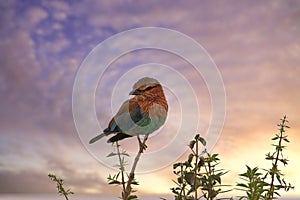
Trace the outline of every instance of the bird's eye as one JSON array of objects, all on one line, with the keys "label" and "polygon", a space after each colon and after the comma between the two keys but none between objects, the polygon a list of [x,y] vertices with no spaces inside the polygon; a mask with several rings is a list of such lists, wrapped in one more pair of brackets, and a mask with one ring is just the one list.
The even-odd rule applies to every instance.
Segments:
[{"label": "bird's eye", "polygon": [[148,91],[154,88],[155,87],[157,86],[151,86],[147,87],[144,91]]}]

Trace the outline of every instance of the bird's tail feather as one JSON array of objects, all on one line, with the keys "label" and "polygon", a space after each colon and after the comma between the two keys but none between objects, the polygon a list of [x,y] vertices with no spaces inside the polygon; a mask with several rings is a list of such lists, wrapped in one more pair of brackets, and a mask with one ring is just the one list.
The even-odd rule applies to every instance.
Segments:
[{"label": "bird's tail feather", "polygon": [[106,135],[103,133],[102,133],[93,138],[89,141],[89,144],[91,144],[97,141]]}]

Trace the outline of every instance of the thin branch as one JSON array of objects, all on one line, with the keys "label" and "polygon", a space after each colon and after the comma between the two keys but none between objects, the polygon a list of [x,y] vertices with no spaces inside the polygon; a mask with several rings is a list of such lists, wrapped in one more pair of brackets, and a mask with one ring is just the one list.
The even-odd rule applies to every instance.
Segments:
[{"label": "thin branch", "polygon": [[195,172],[194,183],[195,196],[195,200],[199,199],[198,198],[197,189],[198,186],[197,185],[197,176],[198,172],[197,174],[198,166],[198,155],[199,157],[198,152],[198,141],[196,141],[196,152],[195,157],[196,155],[195,167],[194,174]]},{"label": "thin branch", "polygon": [[64,180],[61,178],[57,178],[55,174],[48,174],[48,176],[52,181],[56,182],[57,186],[57,189],[59,194],[64,196],[66,200],[70,200],[68,199],[68,195],[73,194],[74,194],[70,189],[66,190],[65,189],[63,185]]},{"label": "thin branch", "polygon": [[125,186],[124,171],[124,162],[123,164],[122,160],[119,147],[121,146],[118,144],[118,141],[116,141],[117,153],[120,165],[121,175],[122,183],[123,191],[125,191]]},{"label": "thin branch", "polygon": [[141,155],[145,149],[146,145],[146,142],[148,138],[148,135],[145,135],[142,143],[140,139],[138,135],[137,137],[139,141],[139,149],[138,153],[135,158],[131,171],[129,175],[129,177],[127,183],[126,188],[124,192],[124,200],[128,200],[127,199],[130,194],[132,187],[131,189],[131,185],[134,179],[134,174],[136,167]]},{"label": "thin branch", "polygon": [[284,116],[282,120],[281,124],[279,124],[280,129],[279,134],[279,141],[277,147],[281,147],[279,148],[276,148],[276,156],[275,161],[272,167],[273,173],[272,172],[271,177],[270,190],[269,190],[267,199],[273,199],[274,193],[274,187],[275,175],[277,170],[279,157],[281,151],[282,143],[283,135],[285,131],[284,128],[285,128],[286,116]]}]

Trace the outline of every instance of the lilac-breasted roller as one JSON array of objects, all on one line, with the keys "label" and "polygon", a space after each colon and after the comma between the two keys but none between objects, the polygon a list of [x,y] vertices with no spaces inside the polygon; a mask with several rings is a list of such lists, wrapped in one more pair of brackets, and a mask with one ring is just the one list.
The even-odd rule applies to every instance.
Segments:
[{"label": "lilac-breasted roller", "polygon": [[134,96],[134,97],[124,102],[121,106],[119,110],[109,123],[108,127],[99,135],[90,140],[90,144],[100,139],[105,136],[114,135],[107,142],[111,143],[125,138],[134,136],[143,135],[148,135],[152,133],[158,129],[164,124],[167,117],[168,105],[161,85],[155,78],[144,77],[136,82],[133,86],[133,90],[129,94]]}]

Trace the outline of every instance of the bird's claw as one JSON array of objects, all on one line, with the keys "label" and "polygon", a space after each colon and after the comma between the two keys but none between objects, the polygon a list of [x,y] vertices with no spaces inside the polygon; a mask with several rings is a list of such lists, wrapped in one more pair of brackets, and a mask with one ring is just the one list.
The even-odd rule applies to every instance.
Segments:
[{"label": "bird's claw", "polygon": [[140,144],[141,152],[143,152],[147,149],[147,145],[142,143]]},{"label": "bird's claw", "polygon": [[140,150],[142,154],[147,148],[147,145],[145,143],[147,139],[147,136],[145,136],[144,141],[143,143],[138,135],[137,139],[138,138]]}]

